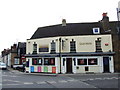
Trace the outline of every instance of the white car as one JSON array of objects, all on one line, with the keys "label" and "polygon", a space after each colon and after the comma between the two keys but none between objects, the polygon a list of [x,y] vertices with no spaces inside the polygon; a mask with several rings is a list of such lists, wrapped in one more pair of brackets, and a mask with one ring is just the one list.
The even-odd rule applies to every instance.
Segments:
[{"label": "white car", "polygon": [[1,69],[4,70],[2,69],[6,70],[7,69],[7,65],[4,63],[0,63],[0,69]]}]

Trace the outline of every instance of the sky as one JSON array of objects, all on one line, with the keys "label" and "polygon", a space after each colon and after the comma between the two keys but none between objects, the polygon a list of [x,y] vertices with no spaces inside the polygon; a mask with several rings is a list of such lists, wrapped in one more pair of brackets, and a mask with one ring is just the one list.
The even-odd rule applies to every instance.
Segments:
[{"label": "sky", "polygon": [[72,23],[91,22],[96,22],[102,19],[102,13],[107,11],[110,21],[117,21],[117,15],[116,8],[118,7],[118,3],[120,0],[0,0],[0,44],[0,52],[5,49],[10,48],[14,43],[21,42],[26,42],[26,40],[31,38],[31,37],[37,29],[38,27],[42,27],[52,25],[61,24],[62,20],[62,19],[66,19],[67,24],[68,23]]}]

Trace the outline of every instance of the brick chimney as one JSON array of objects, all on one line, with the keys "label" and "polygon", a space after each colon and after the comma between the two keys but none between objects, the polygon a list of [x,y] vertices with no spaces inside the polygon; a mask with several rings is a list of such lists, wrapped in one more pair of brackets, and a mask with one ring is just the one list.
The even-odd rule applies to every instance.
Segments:
[{"label": "brick chimney", "polygon": [[109,16],[108,18],[107,13],[103,13],[102,15],[103,17],[101,21],[103,29],[103,30],[107,32],[109,29],[110,31],[109,20]]},{"label": "brick chimney", "polygon": [[62,19],[62,26],[66,26],[66,19]]}]

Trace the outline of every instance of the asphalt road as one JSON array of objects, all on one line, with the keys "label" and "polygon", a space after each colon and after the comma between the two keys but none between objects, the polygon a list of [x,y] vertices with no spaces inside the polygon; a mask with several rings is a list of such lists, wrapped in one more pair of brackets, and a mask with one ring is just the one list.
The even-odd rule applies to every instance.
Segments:
[{"label": "asphalt road", "polygon": [[70,74],[61,74],[56,76],[52,76],[30,75],[23,74],[22,72],[12,72],[7,70],[3,70],[5,71],[2,71],[2,88],[88,88],[88,89],[90,88],[95,89],[93,88],[100,90],[102,88],[114,88],[118,89],[119,85],[119,82],[120,78],[118,74],[74,74],[76,75]]}]

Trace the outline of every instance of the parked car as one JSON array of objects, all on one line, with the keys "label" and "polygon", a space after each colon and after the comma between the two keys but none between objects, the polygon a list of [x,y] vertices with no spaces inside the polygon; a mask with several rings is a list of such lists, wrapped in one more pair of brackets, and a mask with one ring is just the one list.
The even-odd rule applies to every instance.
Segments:
[{"label": "parked car", "polygon": [[7,65],[4,63],[0,63],[0,69],[5,70],[7,69]]}]

